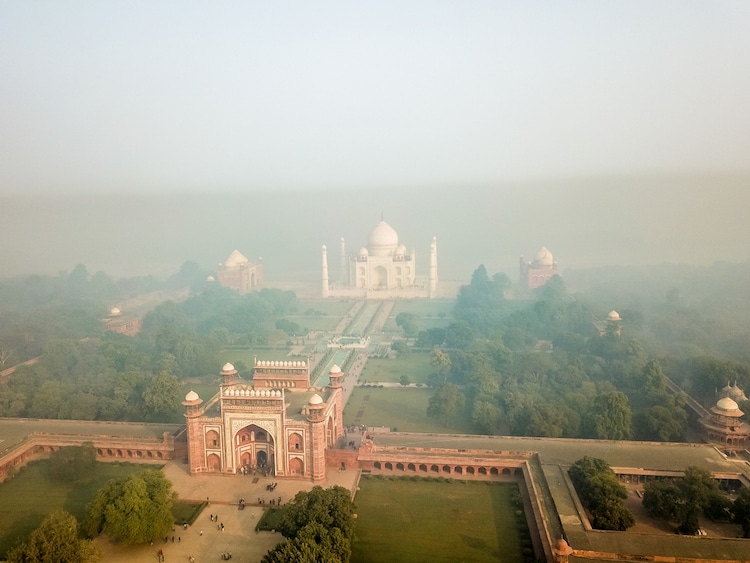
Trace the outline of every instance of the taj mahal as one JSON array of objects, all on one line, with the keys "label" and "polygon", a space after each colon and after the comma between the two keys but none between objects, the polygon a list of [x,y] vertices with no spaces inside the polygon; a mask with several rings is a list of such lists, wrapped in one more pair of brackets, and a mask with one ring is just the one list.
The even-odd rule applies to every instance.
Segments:
[{"label": "taj mahal", "polygon": [[367,245],[362,247],[355,253],[347,254],[345,240],[342,236],[340,243],[340,266],[338,279],[332,282],[329,273],[327,246],[323,245],[322,249],[321,280],[321,290],[323,298],[358,298],[363,299],[436,298],[438,290],[437,254],[437,240],[433,235],[429,251],[429,272],[426,280],[417,276],[416,252],[413,248],[409,249],[400,241],[397,232],[382,219],[369,233]]}]

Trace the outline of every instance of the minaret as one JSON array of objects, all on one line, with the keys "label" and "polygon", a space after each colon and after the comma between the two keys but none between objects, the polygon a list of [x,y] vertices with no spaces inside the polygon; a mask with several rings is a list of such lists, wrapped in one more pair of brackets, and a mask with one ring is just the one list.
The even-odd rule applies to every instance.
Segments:
[{"label": "minaret", "polygon": [[430,258],[429,281],[429,298],[435,298],[437,295],[438,274],[437,269],[437,246],[436,237],[433,236],[430,248]]},{"label": "minaret", "polygon": [[182,403],[186,410],[184,415],[186,419],[188,464],[190,469],[190,474],[196,474],[205,466],[205,453],[202,446],[202,431],[199,418],[202,414],[200,406],[202,401],[197,393],[191,390],[185,397],[185,399]]},{"label": "minaret", "polygon": [[345,239],[341,236],[340,243],[340,266],[339,285],[343,287],[346,283],[347,268],[345,244]]},{"label": "minaret", "polygon": [[324,244],[322,247],[322,298],[329,298],[329,283],[328,272],[327,253],[327,249]]}]

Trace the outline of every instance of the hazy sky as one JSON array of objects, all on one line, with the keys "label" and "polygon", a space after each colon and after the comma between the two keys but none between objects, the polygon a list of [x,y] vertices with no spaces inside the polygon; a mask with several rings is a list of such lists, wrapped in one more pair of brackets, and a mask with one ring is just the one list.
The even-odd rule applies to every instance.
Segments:
[{"label": "hazy sky", "polygon": [[427,1],[329,2],[49,1],[5,0],[0,3],[0,195],[20,192],[226,190],[347,188],[479,184],[530,179],[602,175],[703,172],[746,173],[750,171],[750,7],[748,0],[546,1]]}]

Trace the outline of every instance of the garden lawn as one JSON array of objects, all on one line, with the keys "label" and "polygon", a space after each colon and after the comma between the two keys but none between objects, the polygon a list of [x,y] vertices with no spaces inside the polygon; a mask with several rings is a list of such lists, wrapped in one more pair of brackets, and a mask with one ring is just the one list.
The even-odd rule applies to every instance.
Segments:
[{"label": "garden lawn", "polygon": [[384,325],[383,330],[387,332],[399,334],[403,333],[402,329],[396,324],[395,320],[398,315],[403,312],[414,314],[418,317],[417,322],[420,330],[427,330],[433,328],[446,328],[453,320],[452,315],[455,304],[455,301],[432,301],[428,302],[418,301],[399,301],[395,305]]},{"label": "garden lawn", "polygon": [[445,433],[474,434],[470,418],[466,413],[462,413],[446,427],[439,421],[428,417],[426,413],[429,397],[434,393],[433,389],[412,387],[397,388],[356,387],[352,392],[344,411],[344,425],[356,425],[363,424],[376,427],[386,427],[404,432]]},{"label": "garden lawn", "polygon": [[413,480],[409,478],[379,478],[366,475],[361,481],[355,500],[357,514],[355,536],[351,561],[357,563],[390,561],[411,562],[502,562],[515,563],[534,558],[528,554],[531,544],[524,518],[518,517],[512,499],[518,488],[517,483],[495,483],[480,481],[463,481]]},{"label": "garden lawn", "polygon": [[429,375],[438,370],[430,365],[431,353],[427,352],[414,352],[410,351],[404,354],[399,354],[397,358],[369,358],[359,378],[360,382],[391,382],[398,383],[402,375],[406,375],[412,383],[427,383]]},{"label": "garden lawn", "polygon": [[49,460],[32,461],[15,476],[0,484],[0,560],[20,540],[24,540],[41,522],[49,514],[57,509],[62,509],[76,517],[80,524],[86,516],[86,507],[93,499],[97,491],[105,485],[109,480],[128,476],[146,469],[159,467],[124,463],[97,463],[95,471],[86,479],[75,483],[54,483],[47,479]]},{"label": "garden lawn", "polygon": [[[342,317],[340,316],[315,316],[293,315],[288,315],[282,318],[298,324],[305,334],[314,331],[318,331],[331,332],[335,330],[337,326],[341,321]],[[300,337],[290,337],[290,339],[295,340]]]}]

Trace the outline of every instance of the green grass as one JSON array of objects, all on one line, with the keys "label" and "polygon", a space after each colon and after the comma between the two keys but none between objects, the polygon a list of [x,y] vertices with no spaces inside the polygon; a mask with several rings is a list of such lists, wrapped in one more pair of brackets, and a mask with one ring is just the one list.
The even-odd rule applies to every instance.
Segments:
[{"label": "green grass", "polygon": [[455,306],[455,300],[423,301],[410,301],[402,300],[395,303],[391,315],[395,318],[399,313],[406,312],[422,317],[451,317]]},{"label": "green grass", "polygon": [[406,301],[400,301],[395,304],[393,309],[383,328],[384,331],[398,334],[402,334],[402,329],[396,325],[395,319],[398,314],[405,312],[413,314],[418,317],[418,323],[420,330],[425,330],[433,328],[442,328],[446,327],[453,321],[452,316],[455,301],[414,301],[410,302]]},{"label": "green grass", "polygon": [[395,479],[366,476],[361,481],[355,500],[357,519],[351,562],[356,563],[390,561],[413,562],[453,562],[460,561],[516,563],[534,559],[528,555],[531,546],[528,529],[522,512],[520,517],[512,500],[518,491],[517,483],[499,483],[460,481],[415,480],[408,478]]},{"label": "green grass", "polygon": [[264,512],[256,526],[256,530],[269,531],[276,530],[286,508],[267,508]]},{"label": "green grass", "polygon": [[437,370],[430,365],[431,354],[427,352],[410,352],[399,355],[397,359],[369,358],[360,377],[360,381],[375,382],[394,382],[398,383],[402,375],[408,376],[411,383],[426,383],[430,374]]},{"label": "green grass", "polygon": [[19,471],[17,475],[0,484],[0,559],[17,542],[26,538],[33,530],[37,528],[45,516],[57,509],[63,509],[77,518],[80,522],[85,518],[87,505],[94,497],[97,491],[111,479],[125,477],[144,470],[144,465],[121,463],[97,463],[95,471],[84,480],[74,483],[55,483],[48,480],[49,460],[38,460],[30,463]]},{"label": "green grass", "polygon": [[207,504],[206,502],[198,503],[190,503],[178,501],[172,505],[172,513],[176,524],[189,523],[187,524],[192,525],[200,514]]},{"label": "green grass", "polygon": [[[282,318],[287,319],[292,322],[296,323],[303,329],[307,329],[306,332],[315,331],[333,331],[342,319],[342,316],[316,316],[294,315],[288,315]],[[296,338],[292,337],[292,341]]]},{"label": "green grass", "polygon": [[298,302],[296,314],[302,315],[308,318],[314,318],[314,315],[305,315],[310,310],[323,313],[327,316],[337,317],[341,318],[355,305],[355,301],[318,300],[317,300],[306,300]]},{"label": "green grass", "polygon": [[[426,413],[429,397],[434,393],[434,389],[422,388],[379,388],[357,387],[353,391],[344,411],[344,425],[363,424],[370,426],[382,426],[406,432],[455,433],[468,434],[473,433],[472,424],[467,414],[463,413],[447,427],[438,421],[427,417]],[[362,410],[362,417],[356,416]]]}]

